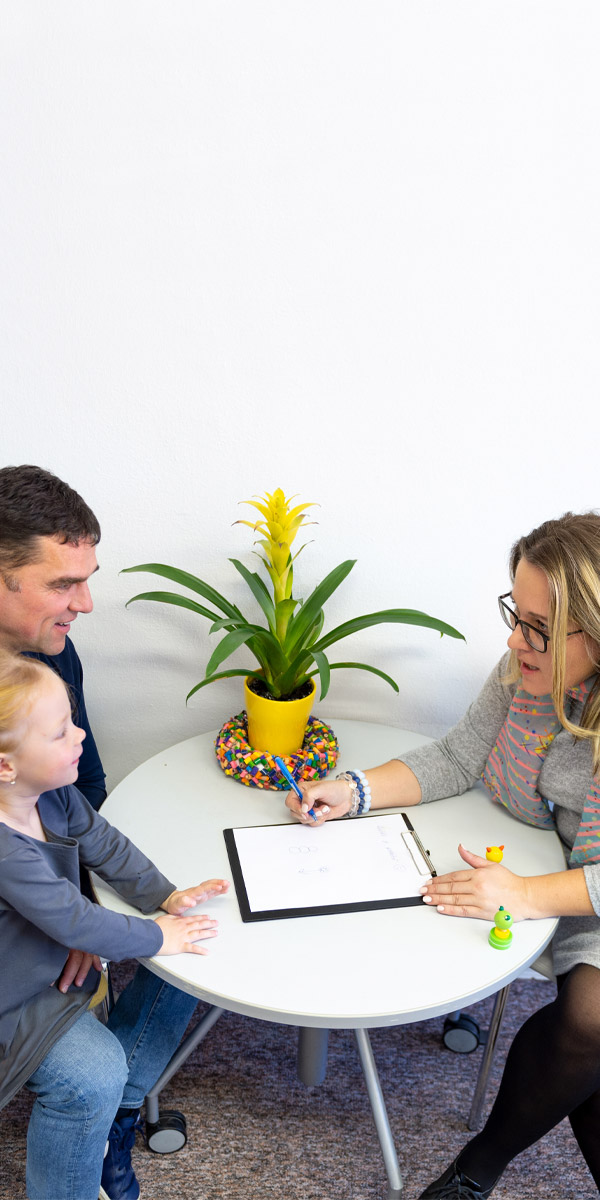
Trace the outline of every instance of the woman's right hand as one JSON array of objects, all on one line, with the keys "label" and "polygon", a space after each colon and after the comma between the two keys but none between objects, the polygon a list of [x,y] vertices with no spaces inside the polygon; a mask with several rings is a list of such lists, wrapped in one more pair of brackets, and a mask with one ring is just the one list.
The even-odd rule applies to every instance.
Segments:
[{"label": "woman's right hand", "polygon": [[217,921],[205,915],[187,916],[178,916],[164,915],[155,919],[163,934],[163,943],[156,955],[171,955],[181,953],[190,953],[206,955],[209,951],[196,944],[199,939],[211,938],[217,935]]},{"label": "woman's right hand", "polygon": [[[299,784],[303,795],[301,802],[294,791],[290,791],[286,799],[286,804],[292,813],[299,821],[312,827],[322,825],[325,821],[344,816],[348,811],[351,805],[352,794],[350,786],[346,780],[325,780]],[[315,819],[308,814],[311,807],[315,814]]]}]

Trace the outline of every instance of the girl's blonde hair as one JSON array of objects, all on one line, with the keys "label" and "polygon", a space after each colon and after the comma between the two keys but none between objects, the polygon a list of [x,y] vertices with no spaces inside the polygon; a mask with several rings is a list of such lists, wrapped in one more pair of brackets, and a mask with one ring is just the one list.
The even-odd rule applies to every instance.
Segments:
[{"label": "girl's blonde hair", "polygon": [[18,745],[18,730],[34,700],[34,693],[40,686],[51,669],[37,660],[5,652],[0,652],[0,753],[11,753]]},{"label": "girl's blonde hair", "polygon": [[[592,743],[594,772],[600,769],[600,650],[600,515],[593,511],[582,514],[566,513],[558,519],[545,522],[514,544],[510,554],[510,574],[513,581],[518,564],[522,558],[543,572],[548,582],[550,647],[552,655],[552,697],[557,715],[562,725],[578,739],[589,739]],[[565,684],[568,623],[583,631],[587,653],[593,662],[596,676],[585,705],[580,726],[568,720],[565,711]],[[511,662],[511,681],[519,677],[517,660],[513,651]]]}]

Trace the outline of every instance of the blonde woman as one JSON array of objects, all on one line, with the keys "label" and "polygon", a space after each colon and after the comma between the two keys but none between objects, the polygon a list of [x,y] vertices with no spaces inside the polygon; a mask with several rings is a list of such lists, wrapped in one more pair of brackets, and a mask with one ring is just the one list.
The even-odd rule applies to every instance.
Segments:
[{"label": "blonde woman", "polygon": [[[600,765],[600,517],[595,513],[569,514],[546,522],[515,543],[510,555],[511,591],[499,598],[500,613],[511,630],[507,654],[495,668],[467,714],[445,738],[376,768],[349,772],[335,781],[305,785],[302,805],[291,793],[287,804],[299,819],[315,828],[328,819],[367,812],[370,807],[411,806],[463,792],[481,778],[495,799],[527,823],[556,828],[565,850],[565,870],[556,874],[524,878],[459,846],[465,868],[437,878],[423,888],[423,900],[444,916],[493,919],[499,894],[515,920],[561,917],[553,943],[554,966],[558,981],[558,997],[526,1022],[511,1046],[499,1092],[487,1124],[419,1200],[454,1200],[489,1196],[508,1163],[567,1116],[596,1184],[600,1191]],[[316,821],[306,815],[312,806]]]}]

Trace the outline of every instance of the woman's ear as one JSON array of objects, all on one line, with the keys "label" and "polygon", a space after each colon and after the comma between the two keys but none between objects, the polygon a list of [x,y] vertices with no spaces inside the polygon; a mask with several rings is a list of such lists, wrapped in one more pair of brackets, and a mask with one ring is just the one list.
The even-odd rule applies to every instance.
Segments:
[{"label": "woman's ear", "polygon": [[14,763],[11,757],[5,754],[0,754],[0,783],[7,784],[11,784],[16,778],[16,771]]}]

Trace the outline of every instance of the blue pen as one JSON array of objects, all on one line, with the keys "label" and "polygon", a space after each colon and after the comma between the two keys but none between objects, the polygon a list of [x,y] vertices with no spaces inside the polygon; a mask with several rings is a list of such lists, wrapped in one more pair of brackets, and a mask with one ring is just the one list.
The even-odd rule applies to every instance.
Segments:
[{"label": "blue pen", "polygon": [[[280,771],[289,783],[301,801],[304,802],[304,798],[300,788],[283,761],[280,757],[274,755],[274,760]],[[317,819],[313,808],[311,808],[308,813],[313,819],[315,822]]]}]

